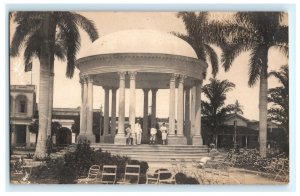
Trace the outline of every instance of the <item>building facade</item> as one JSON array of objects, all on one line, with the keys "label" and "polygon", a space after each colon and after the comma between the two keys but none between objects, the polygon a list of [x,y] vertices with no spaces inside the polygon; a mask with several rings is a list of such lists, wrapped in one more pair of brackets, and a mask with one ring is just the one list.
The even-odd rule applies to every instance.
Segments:
[{"label": "building facade", "polygon": [[33,121],[34,114],[37,108],[36,104],[36,100],[35,85],[10,85],[10,99],[9,103],[10,109],[10,130],[11,146],[25,146],[29,147],[35,143],[35,134],[32,134],[29,130],[29,126]]}]

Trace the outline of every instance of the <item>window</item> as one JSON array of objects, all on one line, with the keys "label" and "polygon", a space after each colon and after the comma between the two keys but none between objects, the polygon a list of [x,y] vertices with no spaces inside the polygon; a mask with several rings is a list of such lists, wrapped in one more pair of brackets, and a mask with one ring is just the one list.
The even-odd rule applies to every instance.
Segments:
[{"label": "window", "polygon": [[16,100],[17,108],[17,112],[20,113],[26,113],[27,111],[27,97],[24,95],[21,95],[17,96]]},{"label": "window", "polygon": [[19,112],[22,113],[26,113],[27,109],[26,111],[27,108],[26,107],[26,101],[22,100],[20,102],[20,108]]}]

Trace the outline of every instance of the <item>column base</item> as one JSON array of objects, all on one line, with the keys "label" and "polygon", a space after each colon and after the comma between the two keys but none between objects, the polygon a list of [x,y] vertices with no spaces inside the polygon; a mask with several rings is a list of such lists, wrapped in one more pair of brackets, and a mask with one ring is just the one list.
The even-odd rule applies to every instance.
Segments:
[{"label": "column base", "polygon": [[180,136],[174,135],[173,137],[172,135],[167,137],[167,141],[168,145],[187,145],[187,140],[185,136],[184,135]]},{"label": "column base", "polygon": [[100,143],[104,143],[105,139],[105,136],[103,135],[101,136],[100,137]]},{"label": "column base", "polygon": [[149,144],[149,142],[150,136],[144,136],[143,138],[142,136],[141,143],[142,144]]},{"label": "column base", "polygon": [[192,142],[192,138],[191,137],[187,137],[187,143],[188,145],[192,145],[193,143]]},{"label": "column base", "polygon": [[91,143],[95,143],[95,139],[96,139],[94,134],[79,134],[77,138],[77,142],[82,141],[82,142],[86,140],[90,142]]},{"label": "column base", "polygon": [[26,143],[26,149],[29,149],[31,147],[31,143],[29,142],[30,143]]},{"label": "column base", "polygon": [[114,139],[114,144],[119,145],[126,145],[126,141],[127,137],[126,139],[125,134],[120,135],[122,134],[117,134]]},{"label": "column base", "polygon": [[203,140],[201,136],[200,135],[198,136],[193,136],[192,139],[192,145],[195,146],[199,146],[203,145]]},{"label": "column base", "polygon": [[15,132],[12,132],[11,135],[11,146],[15,146],[16,144],[16,136]]},{"label": "column base", "polygon": [[102,142],[107,143],[114,143],[114,137],[111,135],[105,135],[104,137],[104,141]]}]

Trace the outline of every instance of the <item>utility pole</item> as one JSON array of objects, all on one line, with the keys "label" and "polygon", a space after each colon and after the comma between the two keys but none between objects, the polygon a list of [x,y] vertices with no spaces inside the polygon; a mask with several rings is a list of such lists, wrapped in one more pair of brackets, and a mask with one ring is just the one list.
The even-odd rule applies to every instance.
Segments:
[{"label": "utility pole", "polygon": [[238,101],[236,99],[235,109],[235,113],[234,128],[234,149],[236,149],[237,145],[236,135],[237,133],[236,134],[237,128],[237,111],[238,107],[237,109],[238,105]]}]

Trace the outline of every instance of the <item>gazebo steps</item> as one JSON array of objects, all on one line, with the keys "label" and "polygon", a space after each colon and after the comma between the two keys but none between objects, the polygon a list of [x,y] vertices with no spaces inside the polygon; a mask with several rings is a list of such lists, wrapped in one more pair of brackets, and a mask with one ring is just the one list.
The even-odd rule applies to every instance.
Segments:
[{"label": "gazebo steps", "polygon": [[191,162],[194,160],[200,159],[205,156],[208,156],[208,148],[205,146],[173,145],[150,145],[146,144],[138,145],[124,145],[102,144],[95,143],[90,146],[96,149],[102,149],[105,153],[105,151],[109,152],[113,155],[127,156],[132,159],[141,161],[145,161],[152,164],[155,163],[159,163],[170,164],[171,159],[175,159],[179,160],[183,159],[187,162]]}]

